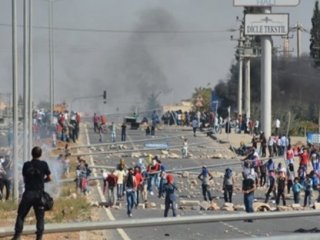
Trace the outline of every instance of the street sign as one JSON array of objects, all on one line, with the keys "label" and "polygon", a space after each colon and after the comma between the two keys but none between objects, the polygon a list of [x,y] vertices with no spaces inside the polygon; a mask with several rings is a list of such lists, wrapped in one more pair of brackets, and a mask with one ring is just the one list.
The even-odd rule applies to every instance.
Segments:
[{"label": "street sign", "polygon": [[268,7],[278,7],[276,6],[283,7],[295,6],[299,5],[300,1],[301,0],[234,0],[234,6],[241,6],[241,7],[245,6],[249,6]]},{"label": "street sign", "polygon": [[289,31],[289,14],[246,14],[245,17],[245,35],[251,35],[255,36],[258,35],[279,36],[288,35]]}]

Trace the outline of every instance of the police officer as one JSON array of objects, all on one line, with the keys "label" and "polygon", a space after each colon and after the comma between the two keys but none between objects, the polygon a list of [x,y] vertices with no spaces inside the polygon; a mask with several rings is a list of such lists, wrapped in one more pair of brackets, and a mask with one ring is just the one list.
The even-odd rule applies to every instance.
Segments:
[{"label": "police officer", "polygon": [[44,208],[40,202],[41,195],[44,190],[44,183],[51,181],[51,173],[47,163],[45,161],[41,161],[40,158],[42,154],[42,149],[37,146],[32,149],[32,160],[25,162],[23,166],[22,173],[24,178],[25,188],[21,201],[18,208],[17,217],[15,227],[15,233],[12,240],[19,240],[23,229],[24,220],[29,211],[31,207],[33,207],[35,214],[37,222],[36,227],[37,228],[36,235],[36,240],[41,240],[43,235],[44,227]]}]

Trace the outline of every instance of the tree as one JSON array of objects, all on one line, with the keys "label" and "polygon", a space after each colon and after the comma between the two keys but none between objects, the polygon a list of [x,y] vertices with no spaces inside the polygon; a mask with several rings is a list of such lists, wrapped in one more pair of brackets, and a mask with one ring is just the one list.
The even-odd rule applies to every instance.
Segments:
[{"label": "tree", "polygon": [[200,88],[195,88],[194,92],[192,96],[192,101],[194,110],[197,110],[206,112],[210,112],[211,110],[211,99],[212,89],[210,88],[206,88],[198,87]]},{"label": "tree", "polygon": [[313,16],[311,20],[312,24],[312,28],[310,32],[311,36],[310,41],[310,54],[311,56],[314,60],[315,66],[318,67],[320,66],[320,17],[319,2],[318,0],[315,2],[315,6]]},{"label": "tree", "polygon": [[155,110],[159,110],[161,107],[161,106],[157,98],[158,98],[159,94],[151,93],[148,97],[146,103],[146,111],[150,113],[151,116],[151,112]]}]

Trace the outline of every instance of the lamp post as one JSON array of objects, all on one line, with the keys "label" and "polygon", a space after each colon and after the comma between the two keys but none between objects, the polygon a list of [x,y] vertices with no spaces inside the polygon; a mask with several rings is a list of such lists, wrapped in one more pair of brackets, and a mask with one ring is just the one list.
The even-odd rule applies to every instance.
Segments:
[{"label": "lamp post", "polygon": [[18,169],[18,84],[18,74],[17,67],[18,63],[17,46],[17,29],[16,4],[16,0],[12,0],[12,79],[12,85],[13,107],[13,175],[14,179],[13,200],[18,201],[19,194],[18,185],[19,178]]},{"label": "lamp post", "polygon": [[48,5],[48,22],[49,28],[48,32],[49,36],[49,78],[50,83],[49,85],[50,95],[50,111],[51,115],[50,118],[52,123],[54,108],[54,45],[53,26],[53,0],[49,0]]}]

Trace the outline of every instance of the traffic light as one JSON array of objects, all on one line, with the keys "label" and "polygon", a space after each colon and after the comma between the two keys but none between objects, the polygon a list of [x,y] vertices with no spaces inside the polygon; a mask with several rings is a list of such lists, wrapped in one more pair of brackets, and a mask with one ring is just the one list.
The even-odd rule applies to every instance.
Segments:
[{"label": "traffic light", "polygon": [[103,97],[104,103],[106,103],[107,95],[107,91],[105,89],[103,92]]}]

